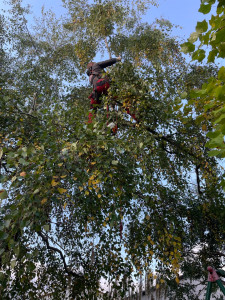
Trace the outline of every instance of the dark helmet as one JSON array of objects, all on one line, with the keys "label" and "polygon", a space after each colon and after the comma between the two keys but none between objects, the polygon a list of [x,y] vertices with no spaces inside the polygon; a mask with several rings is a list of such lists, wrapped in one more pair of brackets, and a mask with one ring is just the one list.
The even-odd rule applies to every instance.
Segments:
[{"label": "dark helmet", "polygon": [[87,64],[87,74],[89,77],[92,73],[92,68],[95,63],[93,62],[91,62]]}]

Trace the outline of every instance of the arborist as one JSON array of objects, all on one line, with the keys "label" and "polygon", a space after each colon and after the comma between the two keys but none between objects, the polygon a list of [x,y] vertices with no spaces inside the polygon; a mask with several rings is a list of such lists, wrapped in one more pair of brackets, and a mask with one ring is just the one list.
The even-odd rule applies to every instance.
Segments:
[{"label": "arborist", "polygon": [[[116,63],[117,62],[121,61],[121,57],[116,57],[118,58],[112,58],[108,60],[100,62],[96,62],[98,63],[92,62],[88,63],[87,68],[87,74],[89,77],[89,81],[92,86],[93,86],[93,90],[89,97],[90,101],[90,108],[96,112],[97,108],[101,103],[101,98],[100,100],[101,95],[106,94],[110,86],[109,78],[107,76],[101,77],[103,76],[104,68],[108,67]],[[90,111],[89,115],[89,119],[88,123],[92,123],[92,119],[93,115]]]}]

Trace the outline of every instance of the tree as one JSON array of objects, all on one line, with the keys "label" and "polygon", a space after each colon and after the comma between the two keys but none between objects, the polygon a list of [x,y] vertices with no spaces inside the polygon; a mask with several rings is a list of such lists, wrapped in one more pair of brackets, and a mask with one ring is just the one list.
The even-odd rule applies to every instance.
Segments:
[{"label": "tree", "polygon": [[[196,256],[195,264],[204,269],[209,260],[214,260],[219,267],[220,262],[213,248],[221,249],[224,236],[224,225],[220,214],[224,211],[223,194],[218,184],[221,176],[215,159],[208,156],[205,146],[207,139],[203,130],[182,108],[182,99],[196,83],[195,72],[187,66],[179,50],[179,44],[170,34],[171,24],[164,20],[158,20],[153,24],[142,24],[137,17],[138,10],[131,10],[126,1],[96,1],[91,4],[86,1],[63,1],[69,10],[70,20],[57,21],[52,14],[43,13],[44,17],[33,32],[28,28],[25,17],[26,10],[21,6],[21,0],[13,4],[13,16],[8,31],[14,51],[10,51],[12,81],[5,84],[5,91],[1,96],[1,148],[1,221],[0,238],[1,270],[0,275],[1,285],[0,292],[3,299],[21,298],[34,299],[69,299],[114,298],[124,297],[137,278],[145,275],[151,280],[154,271],[158,273],[157,283],[172,282],[176,291],[181,269],[187,271],[191,264],[193,273],[194,264],[187,259],[195,246],[204,245]],[[123,62],[110,69],[111,85],[109,94],[102,99],[102,106],[92,124],[87,123],[89,89],[85,85],[81,74],[87,62],[95,57],[98,51],[106,48],[111,55],[121,54]],[[100,278],[106,278],[117,292],[117,296],[100,292]],[[203,66],[199,77],[203,82],[215,71]],[[136,114],[138,122],[126,115],[126,107]],[[118,133],[114,136],[110,130],[117,123]],[[145,2],[137,1],[142,9]],[[108,104],[111,111],[105,111]]]},{"label": "tree", "polygon": [[[209,128],[205,127],[205,130],[208,131],[207,135],[210,140],[207,145],[211,150],[210,155],[220,158],[224,158],[224,100],[224,88],[225,70],[224,66],[221,66],[216,75],[212,77],[201,87],[192,91],[190,102],[190,107],[193,107],[193,103],[198,103],[198,108],[200,108],[198,120],[199,123],[210,122]],[[190,36],[189,41],[183,44],[183,48],[185,52],[192,53],[192,59],[201,62],[205,57],[210,64],[220,59],[224,59],[225,55],[224,43],[225,39],[224,30],[224,11],[225,5],[224,1],[208,0],[210,1],[202,1],[199,11],[200,12],[206,15],[211,12],[213,4],[216,4],[216,14],[211,16],[209,21],[204,20],[201,22],[197,22],[196,31]],[[198,48],[196,51],[194,43],[199,40]],[[209,46],[210,50],[207,53],[203,46]],[[225,186],[224,180],[222,183],[223,187]]]}]

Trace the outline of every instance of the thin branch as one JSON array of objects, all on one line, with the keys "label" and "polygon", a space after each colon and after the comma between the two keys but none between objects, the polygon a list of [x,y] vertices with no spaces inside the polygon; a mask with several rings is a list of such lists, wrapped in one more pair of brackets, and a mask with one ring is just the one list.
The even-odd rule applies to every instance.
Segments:
[{"label": "thin branch", "polygon": [[35,50],[37,55],[40,57],[40,51],[37,49],[36,44],[36,43],[33,38],[28,28],[27,23],[27,22],[24,16],[23,15],[23,19],[26,29],[27,33],[33,46]]},{"label": "thin branch", "polygon": [[149,127],[145,126],[145,129],[154,135],[155,139],[159,141],[163,140],[164,141],[165,141],[171,145],[176,147],[176,148],[182,152],[183,152],[189,155],[195,159],[198,159],[199,161],[199,157],[198,157],[193,153],[191,152],[179,143],[176,141],[167,136],[162,135],[158,133],[154,130]]},{"label": "thin branch", "polygon": [[225,254],[221,252],[217,251],[218,252],[214,252],[213,254],[219,256],[221,256],[225,257]]},{"label": "thin branch", "polygon": [[58,253],[60,256],[63,262],[64,268],[67,274],[77,278],[83,278],[83,276],[76,273],[69,269],[66,263],[65,258],[61,250],[57,248],[50,245],[49,242],[48,237],[44,235],[41,231],[38,231],[37,233],[42,239],[45,244],[46,244],[47,248],[48,249]]},{"label": "thin branch", "polygon": [[[17,109],[19,113],[25,115],[29,117],[31,117],[37,120],[39,120],[39,118],[35,116],[31,115],[33,114],[27,113],[26,113],[22,111],[16,106],[15,108]],[[14,111],[14,113],[15,113],[15,112]]]},{"label": "thin branch", "polygon": [[111,53],[107,39],[107,37],[105,37],[105,43],[107,50],[109,54],[109,58],[111,59],[112,57]]},{"label": "thin branch", "polygon": [[196,170],[195,168],[196,172],[196,178],[197,182],[198,194],[201,195],[202,193],[200,186],[200,182],[199,171],[200,165],[196,166]]}]

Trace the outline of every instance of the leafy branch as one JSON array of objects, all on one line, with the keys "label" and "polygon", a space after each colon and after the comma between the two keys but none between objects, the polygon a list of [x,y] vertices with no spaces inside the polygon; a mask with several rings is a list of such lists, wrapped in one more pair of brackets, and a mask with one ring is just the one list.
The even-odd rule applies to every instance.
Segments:
[{"label": "leafy branch", "polygon": [[59,254],[63,263],[64,268],[66,273],[69,275],[71,275],[76,278],[83,278],[83,276],[77,273],[76,273],[70,269],[69,268],[66,263],[65,257],[60,249],[57,248],[52,246],[49,244],[49,240],[47,236],[42,233],[43,232],[39,231],[37,233],[42,239],[42,240],[45,244],[48,250],[50,250]]}]

